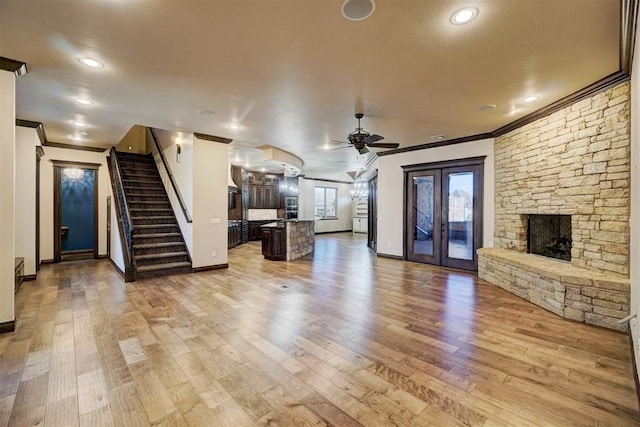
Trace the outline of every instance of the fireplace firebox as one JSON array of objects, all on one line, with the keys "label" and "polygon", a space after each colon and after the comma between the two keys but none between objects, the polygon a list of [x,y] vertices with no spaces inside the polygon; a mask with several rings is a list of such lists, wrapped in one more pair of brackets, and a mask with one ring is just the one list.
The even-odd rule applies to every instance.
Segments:
[{"label": "fireplace firebox", "polygon": [[571,261],[571,215],[533,215],[527,215],[527,252],[566,261]]}]

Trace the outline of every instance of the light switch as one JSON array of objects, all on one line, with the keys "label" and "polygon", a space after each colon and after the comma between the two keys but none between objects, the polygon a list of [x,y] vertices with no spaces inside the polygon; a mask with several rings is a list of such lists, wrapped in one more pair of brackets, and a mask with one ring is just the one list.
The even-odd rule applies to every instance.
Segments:
[{"label": "light switch", "polygon": [[221,219],[219,218],[211,218],[211,224],[219,224],[221,223]]}]

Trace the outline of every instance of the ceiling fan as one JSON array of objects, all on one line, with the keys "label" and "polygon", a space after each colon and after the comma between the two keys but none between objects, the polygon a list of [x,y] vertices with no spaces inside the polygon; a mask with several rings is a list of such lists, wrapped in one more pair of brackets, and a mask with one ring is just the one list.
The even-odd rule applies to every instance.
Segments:
[{"label": "ceiling fan", "polygon": [[363,117],[363,113],[356,113],[355,118],[359,121],[355,131],[348,134],[348,138],[349,144],[353,145],[361,155],[369,152],[367,147],[382,148],[390,148],[392,149],[400,147],[398,143],[384,143],[376,142],[385,138],[376,134],[371,134],[363,129],[361,126],[360,121]]}]

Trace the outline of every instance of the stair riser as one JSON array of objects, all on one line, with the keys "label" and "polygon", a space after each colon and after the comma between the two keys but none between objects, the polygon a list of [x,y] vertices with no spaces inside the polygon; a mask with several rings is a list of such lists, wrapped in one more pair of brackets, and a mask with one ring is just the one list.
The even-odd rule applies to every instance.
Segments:
[{"label": "stair riser", "polygon": [[142,201],[150,201],[160,203],[170,202],[169,201],[166,195],[146,195],[138,194],[134,195],[126,194],[126,196],[128,203],[132,203]]},{"label": "stair riser", "polygon": [[186,247],[183,243],[182,245],[174,245],[166,247],[141,248],[134,248],[134,257],[137,255],[145,255],[172,252],[187,251]]},{"label": "stair riser", "polygon": [[[136,186],[140,187],[141,186],[145,186],[148,190],[161,191],[165,191],[163,184],[159,181],[157,182],[153,181],[137,180],[130,179],[121,181],[125,187]],[[125,188],[125,192],[130,190],[126,189]]]},{"label": "stair riser", "polygon": [[180,233],[180,230],[177,224],[172,225],[164,224],[150,224],[150,227],[136,227],[137,224],[134,223],[134,236],[144,236],[145,234],[168,233]]},{"label": "stair riser", "polygon": [[151,202],[137,201],[128,201],[128,205],[129,209],[147,209],[145,208],[152,209],[170,209],[171,207],[168,200],[166,202],[162,203]]},{"label": "stair riser", "polygon": [[164,187],[160,188],[153,188],[133,187],[125,187],[125,194],[129,194],[152,195],[161,195],[166,196],[166,193]]},{"label": "stair riser", "polygon": [[176,268],[164,270],[148,272],[138,272],[138,279],[145,279],[164,276],[170,275],[183,274],[188,274],[192,273],[192,267],[179,267],[181,268]]},{"label": "stair riser", "polygon": [[181,256],[164,257],[160,259],[136,259],[136,265],[139,266],[154,265],[159,263],[160,260],[162,263],[185,262],[190,262],[189,256],[185,255],[179,255]]},{"label": "stair riser", "polygon": [[134,244],[141,244],[164,243],[168,243],[173,242],[178,243],[183,241],[180,236],[171,237],[165,238],[150,238],[142,237],[145,235],[134,236]]},{"label": "stair riser", "polygon": [[146,217],[141,219],[133,219],[133,222],[134,226],[144,225],[163,224],[175,223],[175,220],[171,219],[167,219],[161,216],[155,217],[155,218],[151,216],[150,217]]}]

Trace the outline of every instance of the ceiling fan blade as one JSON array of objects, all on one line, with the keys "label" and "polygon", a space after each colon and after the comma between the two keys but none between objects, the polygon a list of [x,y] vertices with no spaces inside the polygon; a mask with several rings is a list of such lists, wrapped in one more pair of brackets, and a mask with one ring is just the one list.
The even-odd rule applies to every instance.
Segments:
[{"label": "ceiling fan blade", "polygon": [[372,143],[367,145],[370,147],[381,148],[393,148],[391,149],[397,148],[399,147],[399,143]]},{"label": "ceiling fan blade", "polygon": [[383,139],[385,137],[375,134],[369,136],[364,139],[365,144],[369,145],[370,144]]},{"label": "ceiling fan blade", "polygon": [[333,148],[328,150],[329,151],[333,151],[338,150],[347,149],[351,148],[351,145],[347,146],[345,146]]},{"label": "ceiling fan blade", "polygon": [[358,150],[360,154],[365,154],[369,152],[369,151],[367,147],[361,147],[363,148],[359,148]]},{"label": "ceiling fan blade", "polygon": [[337,140],[336,140],[331,139],[327,141],[333,143],[338,144],[350,144],[349,142]]}]

